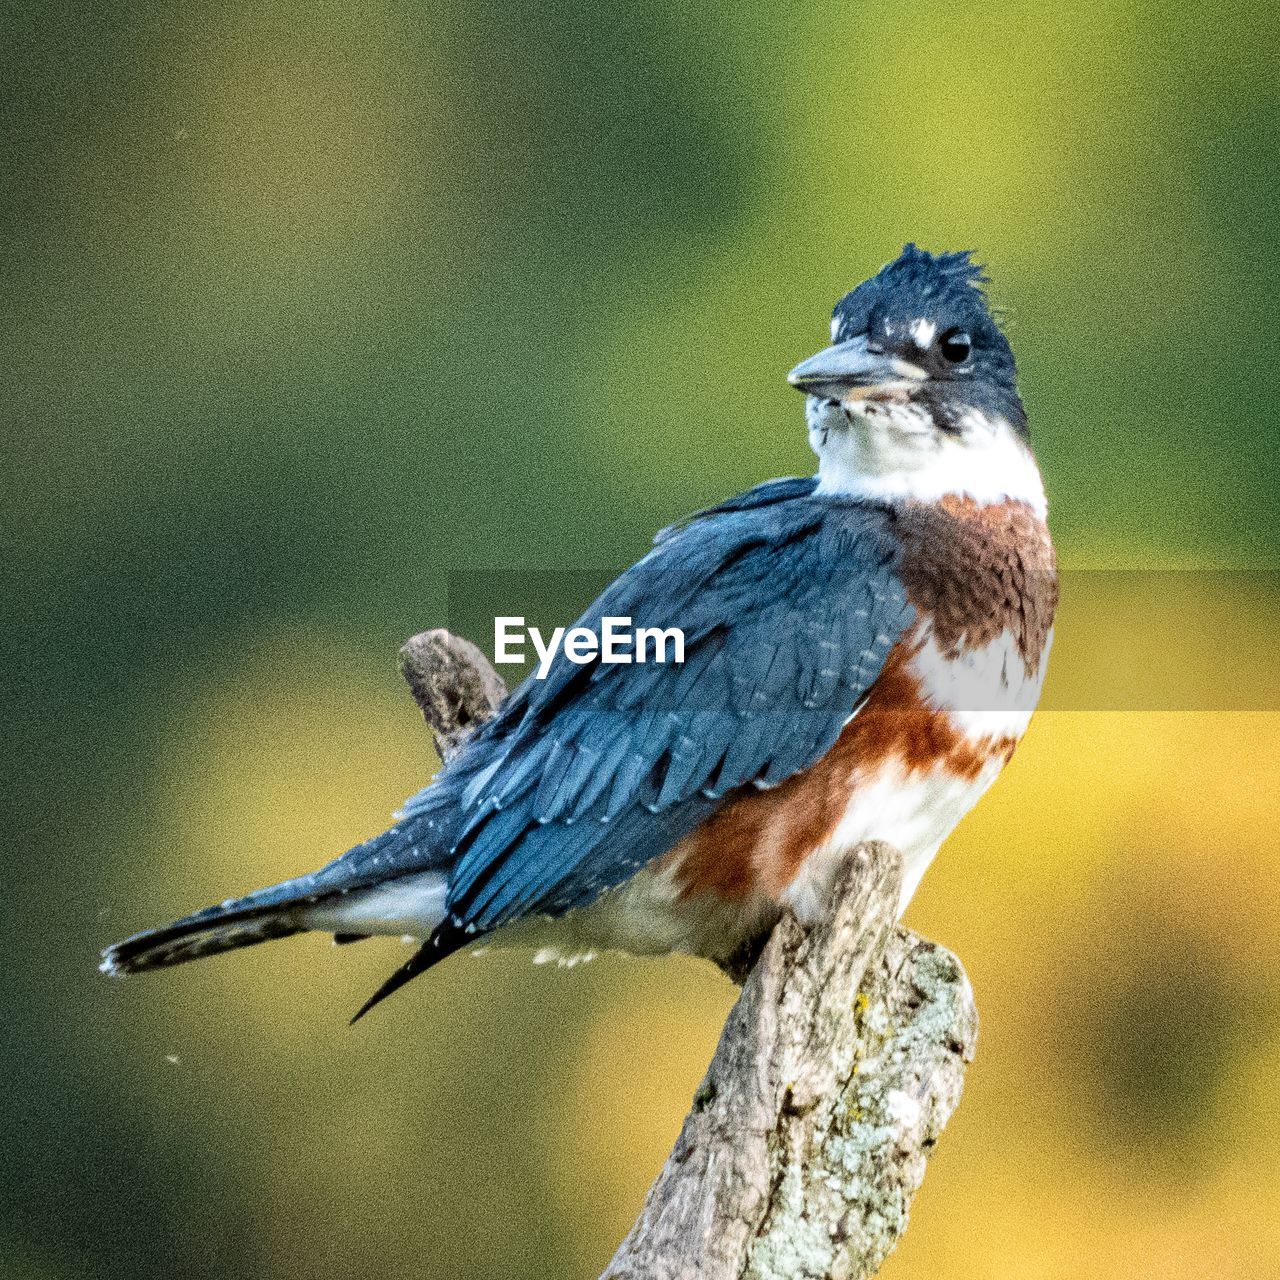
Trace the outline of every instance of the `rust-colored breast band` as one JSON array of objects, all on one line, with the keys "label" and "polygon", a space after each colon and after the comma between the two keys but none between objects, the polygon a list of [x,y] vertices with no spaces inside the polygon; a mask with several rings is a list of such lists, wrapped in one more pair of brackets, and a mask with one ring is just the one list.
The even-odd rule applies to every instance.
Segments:
[{"label": "rust-colored breast band", "polygon": [[946,713],[927,705],[918,679],[908,668],[918,642],[896,644],[860,712],[847,724],[831,750],[811,767],[770,790],[746,789],[666,854],[662,863],[674,866],[682,898],[706,892],[736,901],[759,891],[775,896],[791,881],[808,855],[832,839],[857,787],[892,766],[905,777],[940,769],[969,782],[992,760],[1008,761],[1017,739],[1005,736],[974,740],[959,731]]},{"label": "rust-colored breast band", "polygon": [[1058,594],[1055,551],[1045,523],[1027,503],[1013,501],[985,505],[963,495],[949,495],[937,503],[907,502],[895,512],[896,527],[903,546],[901,573],[909,598],[924,618],[932,619],[933,633],[941,651],[951,657],[989,644],[1007,630],[1013,635],[1030,676],[1038,670],[1056,609]]}]

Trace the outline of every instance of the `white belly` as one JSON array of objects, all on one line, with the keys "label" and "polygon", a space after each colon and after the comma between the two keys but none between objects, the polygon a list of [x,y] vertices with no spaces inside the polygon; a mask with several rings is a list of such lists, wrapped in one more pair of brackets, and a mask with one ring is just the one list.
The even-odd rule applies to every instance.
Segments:
[{"label": "white belly", "polygon": [[994,781],[1004,764],[1000,758],[985,765],[975,779],[960,778],[938,771],[907,775],[899,765],[887,766],[877,776],[861,781],[851,799],[833,836],[807,858],[784,894],[784,901],[803,923],[814,924],[826,911],[830,887],[844,857],[859,843],[882,840],[900,851],[904,859],[903,886],[898,915],[904,911],[942,842]]},{"label": "white belly", "polygon": [[957,734],[978,752],[993,752],[975,776],[960,776],[943,768],[907,771],[899,762],[888,762],[858,781],[834,835],[808,858],[784,895],[787,905],[806,923],[820,918],[826,908],[830,887],[843,855],[859,843],[880,839],[901,851],[904,861],[904,881],[898,914],[902,914],[942,843],[994,782],[1006,762],[1008,748],[1024,734],[1040,697],[1052,635],[1051,631],[1036,670],[1029,674],[1014,637],[1007,631],[987,645],[950,658],[941,651],[928,630],[908,665],[928,706],[945,715]]},{"label": "white belly", "polygon": [[941,652],[930,631],[924,641],[908,667],[920,681],[922,692],[931,705],[946,712],[953,724],[974,742],[993,737],[1022,737],[1040,698],[1053,636],[1050,629],[1036,670],[1029,674],[1014,637],[1008,630],[987,645],[950,658]]},{"label": "white belly", "polygon": [[709,894],[682,897],[673,866],[658,870],[644,869],[593,903],[554,920],[540,918],[518,921],[493,936],[496,945],[534,947],[536,962],[556,961],[570,964],[590,958],[603,951],[617,951],[639,956],[681,953],[724,962],[735,956],[746,944],[770,930],[780,916],[779,904],[758,893],[744,899],[724,900]]}]

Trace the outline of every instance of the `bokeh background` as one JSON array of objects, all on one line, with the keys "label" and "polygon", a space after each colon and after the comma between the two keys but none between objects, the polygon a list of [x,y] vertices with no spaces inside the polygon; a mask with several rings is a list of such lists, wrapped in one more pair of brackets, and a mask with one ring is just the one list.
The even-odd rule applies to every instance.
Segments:
[{"label": "bokeh background", "polygon": [[[344,1019],[403,954],[393,941],[337,950],[313,937],[119,985],[93,972],[99,946],[151,922],[310,867],[379,828],[436,763],[393,664],[399,641],[425,625],[503,612],[502,575],[622,568],[664,522],[764,478],[809,469],[800,404],[782,374],[824,341],[831,302],[912,239],[934,249],[976,248],[1008,313],[1068,578],[1047,707],[1000,785],[950,842],[909,911],[909,922],[964,957],[984,1016],[980,1053],[887,1278],[1280,1277],[1280,923],[1274,800],[1280,789],[1276,486],[1279,33],[1271,0],[936,4],[447,0],[193,5],[14,0],[0,16],[0,359],[4,860],[0,1277],[27,1280],[115,1277],[594,1277],[612,1253],[675,1135],[734,993],[707,965],[614,958],[562,972],[511,955],[450,962],[351,1032]],[[585,601],[545,600],[548,623]]]}]

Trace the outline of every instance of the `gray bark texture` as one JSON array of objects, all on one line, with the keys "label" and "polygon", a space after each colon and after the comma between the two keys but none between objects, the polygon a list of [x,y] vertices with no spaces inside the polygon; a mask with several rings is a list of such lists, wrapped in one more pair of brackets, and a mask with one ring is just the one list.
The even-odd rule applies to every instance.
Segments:
[{"label": "gray bark texture", "polygon": [[[907,1226],[909,1205],[924,1176],[926,1161],[960,1098],[965,1068],[974,1056],[978,1020],[971,989],[960,962],[946,950],[895,925],[903,869],[899,853],[881,844],[852,848],[836,884],[831,915],[808,931],[785,914],[750,970],[674,1148],[647,1197],[640,1215],[601,1280],[848,1280],[875,1275]],[[475,646],[441,629],[414,636],[401,650],[403,671],[445,757],[499,706],[506,687]]]},{"label": "gray bark texture", "polygon": [[399,652],[400,670],[432,733],[434,744],[442,760],[448,759],[474,730],[493,715],[507,694],[506,686],[477,645],[442,628],[417,633],[403,644]]}]

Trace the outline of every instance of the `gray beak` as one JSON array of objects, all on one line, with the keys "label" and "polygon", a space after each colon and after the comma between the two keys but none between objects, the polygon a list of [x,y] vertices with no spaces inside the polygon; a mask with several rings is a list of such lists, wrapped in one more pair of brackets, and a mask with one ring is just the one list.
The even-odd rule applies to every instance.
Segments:
[{"label": "gray beak", "polygon": [[892,383],[901,384],[907,374],[902,362],[882,353],[869,350],[867,337],[863,335],[829,347],[797,365],[788,375],[788,384],[807,394],[839,398],[851,389],[874,387]]}]

